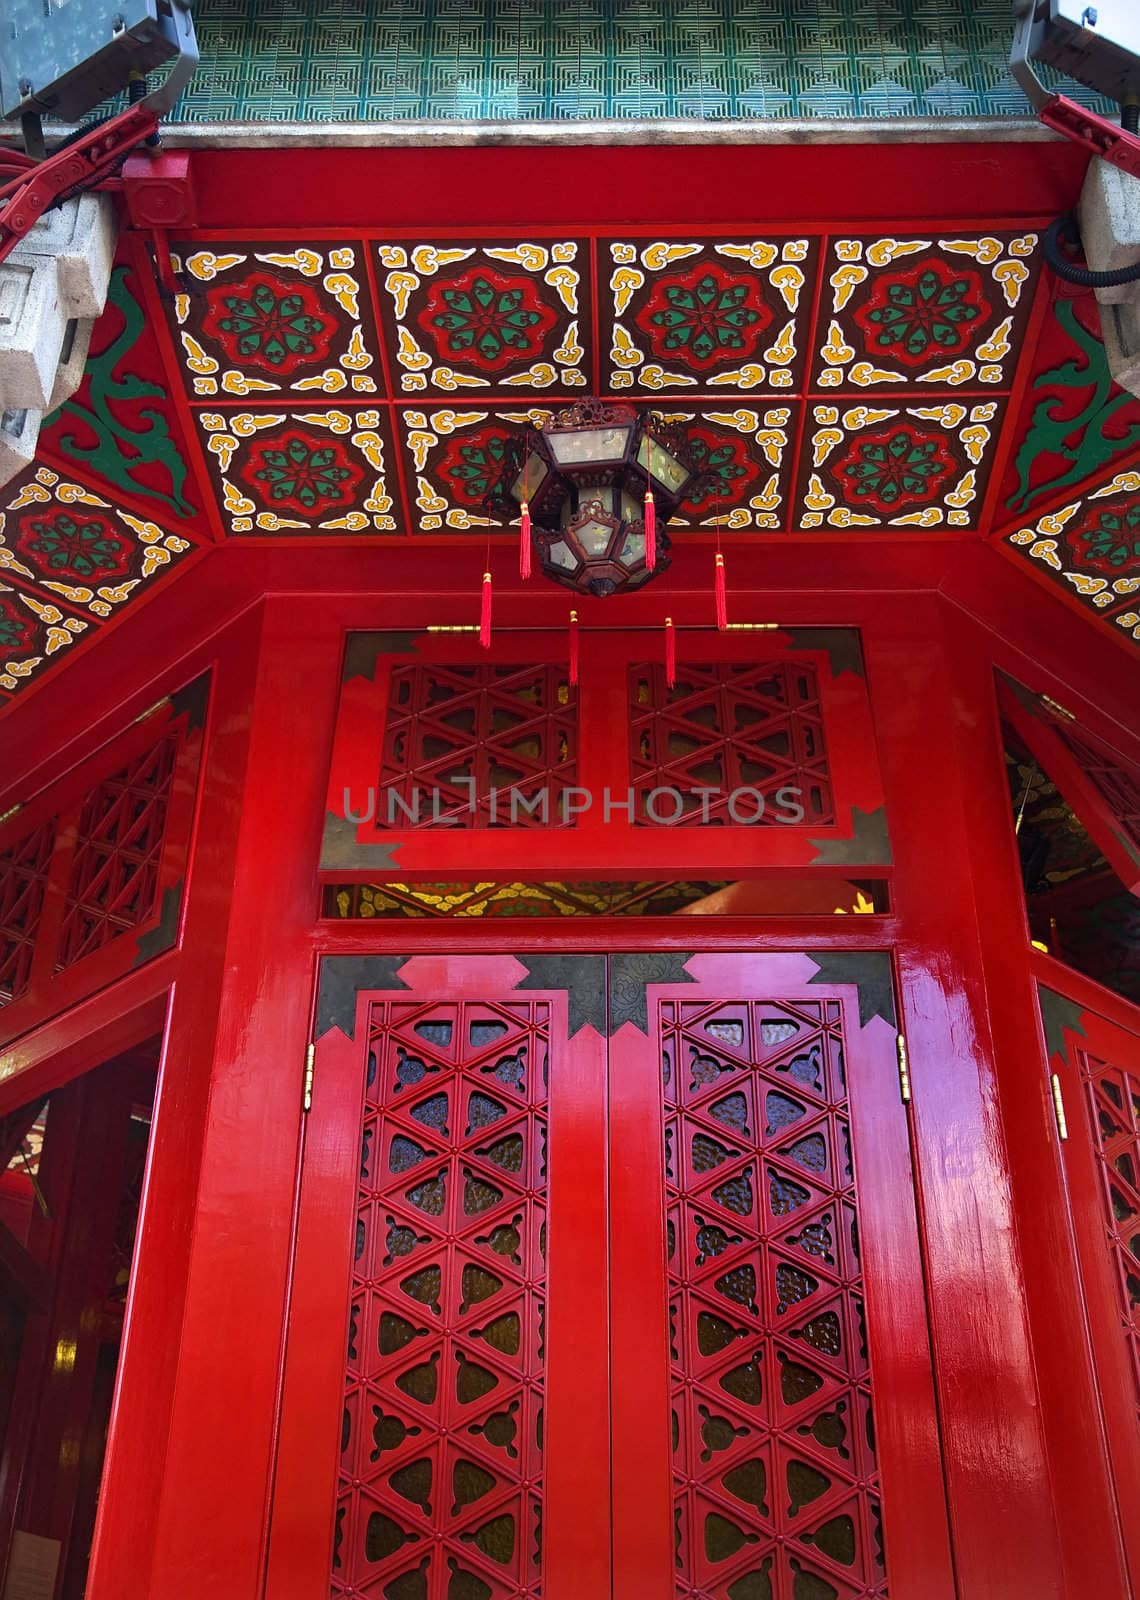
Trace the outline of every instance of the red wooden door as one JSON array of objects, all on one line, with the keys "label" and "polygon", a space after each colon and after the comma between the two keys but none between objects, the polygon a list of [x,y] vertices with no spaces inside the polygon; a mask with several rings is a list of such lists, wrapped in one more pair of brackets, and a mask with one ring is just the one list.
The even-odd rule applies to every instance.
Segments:
[{"label": "red wooden door", "polygon": [[1103,1421],[1116,1487],[1122,1537],[1134,1589],[1140,1590],[1140,1430],[1136,1425],[1140,1406],[1140,1012],[1106,994],[1102,998],[1116,1013],[1112,1019],[1074,997],[1093,988],[1077,978],[1070,996],[1052,985],[1065,977],[1054,962],[1049,985],[1038,988],[1053,1084],[1065,1125],[1062,1160],[1080,1268],[1093,1363],[1101,1396]]},{"label": "red wooden door", "polygon": [[895,1600],[949,1600],[952,1590],[904,1107],[900,1101],[891,964],[885,954],[659,953],[641,955],[491,954],[327,958],[321,971],[313,1104],[306,1134],[267,1593],[279,1600],[322,1594],[404,1600],[601,1600],[611,1594],[649,1600],[854,1600],[888,1595]]}]

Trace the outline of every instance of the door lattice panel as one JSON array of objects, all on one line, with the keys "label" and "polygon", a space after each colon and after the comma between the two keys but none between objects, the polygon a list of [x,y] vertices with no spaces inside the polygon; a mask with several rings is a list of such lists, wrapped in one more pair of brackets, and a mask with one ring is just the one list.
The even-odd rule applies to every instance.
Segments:
[{"label": "door lattice panel", "polygon": [[543,1419],[548,1002],[538,1000],[505,1004],[377,1002],[371,1012],[332,1586],[333,1595],[408,1600],[532,1600],[540,1594]]},{"label": "door lattice panel", "polygon": [[1140,1406],[1140,1076],[1080,1050],[1077,1055],[1086,1092],[1091,1130],[1104,1201],[1106,1239],[1118,1288],[1121,1328],[1131,1359],[1136,1403]]},{"label": "door lattice panel", "polygon": [[1055,731],[1080,765],[1085,776],[1096,788],[1117,825],[1125,836],[1134,856],[1140,857],[1140,785],[1131,773],[1101,745],[1077,733],[1066,725],[1055,725]]},{"label": "door lattice panel", "polygon": [[26,993],[29,983],[33,951],[38,932],[49,866],[55,840],[55,821],[45,822],[0,854],[0,1005],[6,1004]]},{"label": "door lattice panel", "polygon": [[377,819],[378,827],[438,826],[443,818],[461,827],[513,826],[538,827],[562,825],[560,795],[577,783],[577,695],[564,668],[551,666],[452,666],[420,664],[395,668],[391,678]]},{"label": "door lattice panel", "polygon": [[847,1098],[840,1004],[829,1000],[807,1003],[664,1003],[661,1012],[666,1139],[677,1596],[693,1600],[880,1600],[886,1593]]},{"label": "door lattice panel", "polygon": [[102,782],[86,799],[81,814],[62,930],[57,971],[101,948],[119,934],[147,923],[155,909],[159,867],[180,734],[172,730],[128,766]]},{"label": "door lattice panel", "polygon": [[[643,824],[757,823],[763,825],[795,820],[828,825],[835,819],[817,676],[808,663],[770,662],[758,664],[679,665],[675,687],[668,688],[663,667],[647,662],[629,668],[630,729],[632,777],[637,800],[636,822]],[[652,800],[653,790],[670,791],[666,800]],[[762,813],[756,799],[742,790],[756,791],[764,800]],[[797,819],[790,815],[798,805],[803,811]],[[701,799],[701,788],[714,792]],[[792,791],[781,801],[781,791]]]}]

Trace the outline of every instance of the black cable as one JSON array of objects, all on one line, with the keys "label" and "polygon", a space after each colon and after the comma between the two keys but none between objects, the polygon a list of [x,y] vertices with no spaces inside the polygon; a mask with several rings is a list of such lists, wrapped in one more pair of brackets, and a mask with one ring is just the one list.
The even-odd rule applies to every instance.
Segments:
[{"label": "black cable", "polygon": [[1080,245],[1079,227],[1075,213],[1069,212],[1054,220],[1047,229],[1043,241],[1043,251],[1047,264],[1064,281],[1089,288],[1103,288],[1120,286],[1140,281],[1140,262],[1128,267],[1099,272],[1077,265],[1062,250],[1062,241]]}]

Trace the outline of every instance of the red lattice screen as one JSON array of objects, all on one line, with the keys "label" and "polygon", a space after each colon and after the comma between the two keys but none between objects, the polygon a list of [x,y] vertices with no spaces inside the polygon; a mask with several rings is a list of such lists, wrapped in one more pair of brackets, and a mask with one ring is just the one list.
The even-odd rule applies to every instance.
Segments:
[{"label": "red lattice screen", "polygon": [[57,971],[106,945],[113,937],[148,922],[155,910],[160,858],[181,734],[169,731],[128,766],[101,782],[86,798],[81,813],[62,929]]},{"label": "red lattice screen", "polygon": [[537,1000],[499,1004],[378,1002],[371,1008],[332,1594],[402,1600],[498,1600],[539,1595],[541,1550],[548,1002]]},{"label": "red lattice screen", "polygon": [[662,1055],[665,1098],[677,1595],[688,1600],[876,1600],[886,1594],[853,1168],[839,1003],[828,1000],[808,1004],[668,1002],[662,1006]]},{"label": "red lattice screen", "polygon": [[418,663],[394,668],[391,676],[376,823],[379,828],[439,826],[445,818],[454,827],[520,826],[532,828],[563,825],[560,796],[577,783],[577,695],[564,668],[553,666],[467,666]]},{"label": "red lattice screen", "polygon": [[1115,822],[1127,839],[1135,856],[1140,860],[1140,785],[1134,773],[1104,747],[1063,724],[1054,724],[1054,729],[1079,764],[1085,777],[1098,791]]},{"label": "red lattice screen", "polygon": [[57,825],[53,819],[43,823],[0,854],[0,1005],[7,1004],[27,991]]},{"label": "red lattice screen", "polygon": [[[729,663],[678,666],[676,684],[670,689],[662,665],[639,663],[629,668],[631,776],[637,801],[636,822],[643,824],[757,823],[767,825],[794,820],[824,825],[834,823],[834,806],[816,670],[809,663],[770,661],[754,665]],[[753,791],[763,798],[763,810],[753,796],[741,791]],[[670,791],[666,797],[652,798],[654,790]]]},{"label": "red lattice screen", "polygon": [[1112,1264],[1112,1276],[1118,1287],[1121,1331],[1128,1350],[1135,1387],[1134,1401],[1140,1407],[1140,1075],[1083,1051],[1076,1052],[1086,1093],[1091,1132],[1104,1203],[1105,1237]]}]

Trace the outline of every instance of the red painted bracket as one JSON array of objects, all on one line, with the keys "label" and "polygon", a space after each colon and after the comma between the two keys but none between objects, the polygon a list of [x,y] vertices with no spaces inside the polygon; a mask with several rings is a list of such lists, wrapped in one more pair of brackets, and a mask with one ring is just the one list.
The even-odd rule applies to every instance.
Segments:
[{"label": "red painted bracket", "polygon": [[0,187],[0,263],[51,206],[77,190],[91,188],[110,175],[136,147],[157,131],[159,120],[157,113],[140,103],[123,111]]},{"label": "red painted bracket", "polygon": [[1056,94],[1050,96],[1038,113],[1040,120],[1047,126],[1079,144],[1092,155],[1103,158],[1134,177],[1140,177],[1140,137],[1064,96]]}]

